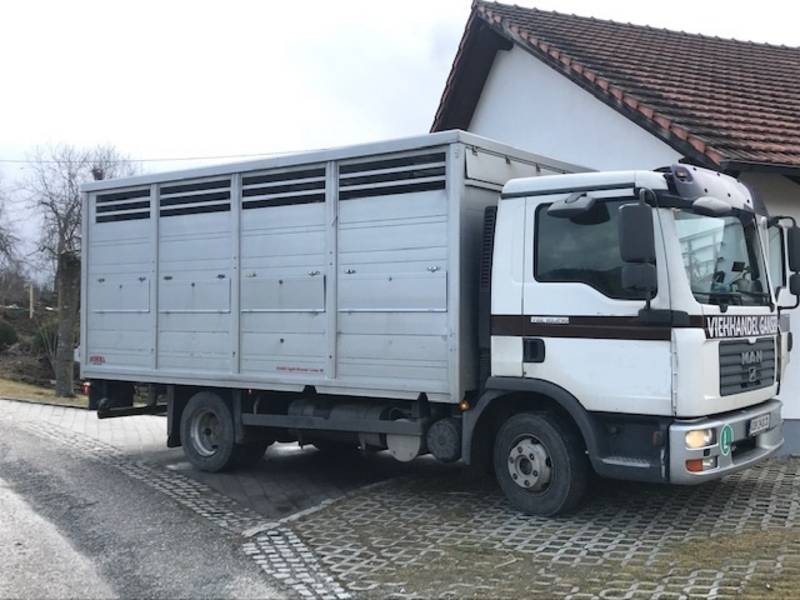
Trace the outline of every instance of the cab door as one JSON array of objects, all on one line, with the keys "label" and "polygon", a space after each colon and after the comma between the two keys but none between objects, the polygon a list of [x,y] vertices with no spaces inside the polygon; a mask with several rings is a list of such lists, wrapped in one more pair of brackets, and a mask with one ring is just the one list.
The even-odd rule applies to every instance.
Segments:
[{"label": "cab door", "polygon": [[[523,376],[548,380],[569,391],[589,410],[641,414],[670,414],[672,410],[671,329],[667,326],[644,325],[638,316],[646,300],[622,287],[622,262],[619,251],[618,232],[619,207],[636,201],[632,188],[625,189],[588,191],[597,199],[589,212],[570,219],[551,216],[546,211],[552,203],[567,197],[564,193],[528,197],[525,208],[525,258],[523,284],[523,314],[526,322],[523,343]],[[661,236],[656,225],[657,268],[659,272],[659,285],[652,308],[669,308],[669,295]]]}]

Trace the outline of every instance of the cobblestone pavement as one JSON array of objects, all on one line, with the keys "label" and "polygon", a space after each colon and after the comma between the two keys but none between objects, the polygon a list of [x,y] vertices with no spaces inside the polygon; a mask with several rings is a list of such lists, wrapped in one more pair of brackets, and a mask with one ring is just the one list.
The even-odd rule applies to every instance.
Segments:
[{"label": "cobblestone pavement", "polygon": [[598,481],[592,488],[589,501],[577,515],[555,519],[525,517],[514,512],[494,485],[474,482],[462,477],[410,476],[336,504],[293,525],[297,534],[316,554],[320,563],[352,592],[372,596],[463,598],[468,597],[665,598],[758,596],[771,597],[800,597],[800,522],[800,460],[779,460],[708,485],[690,488]]},{"label": "cobblestone pavement", "polygon": [[[800,596],[800,459],[779,460],[698,488],[682,488],[597,480],[583,509],[573,516],[555,519],[525,517],[512,510],[492,481],[473,479],[464,468],[441,466],[423,458],[410,466],[386,462],[383,456],[361,457],[340,465],[311,450],[271,449],[260,468],[224,479],[198,475],[183,464],[179,449],[164,451],[164,419],[141,417],[97,422],[92,413],[47,407],[22,409],[17,403],[2,402],[3,413],[41,437],[114,465],[144,484],[153,486],[185,507],[207,518],[223,530],[243,534],[242,551],[289,591],[300,597],[344,598],[349,597],[481,597],[646,598],[737,597],[791,598]],[[282,485],[293,490],[264,500],[264,495]]]}]

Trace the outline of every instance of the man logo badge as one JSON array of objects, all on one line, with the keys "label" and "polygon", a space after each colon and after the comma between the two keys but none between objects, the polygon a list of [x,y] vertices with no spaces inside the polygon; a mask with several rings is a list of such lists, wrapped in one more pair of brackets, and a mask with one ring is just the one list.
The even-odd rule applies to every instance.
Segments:
[{"label": "man logo badge", "polygon": [[763,357],[763,350],[748,350],[741,352],[740,357],[741,365],[746,368],[747,376],[748,383],[754,383],[758,381],[758,377],[759,371]]}]

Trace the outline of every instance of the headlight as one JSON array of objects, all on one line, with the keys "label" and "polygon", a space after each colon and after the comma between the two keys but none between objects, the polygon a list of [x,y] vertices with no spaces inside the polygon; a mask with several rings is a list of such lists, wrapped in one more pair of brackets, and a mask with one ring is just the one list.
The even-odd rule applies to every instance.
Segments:
[{"label": "headlight", "polygon": [[714,431],[711,429],[699,429],[697,430],[691,430],[685,434],[685,439],[686,447],[690,449],[696,449],[710,446],[714,440]]}]

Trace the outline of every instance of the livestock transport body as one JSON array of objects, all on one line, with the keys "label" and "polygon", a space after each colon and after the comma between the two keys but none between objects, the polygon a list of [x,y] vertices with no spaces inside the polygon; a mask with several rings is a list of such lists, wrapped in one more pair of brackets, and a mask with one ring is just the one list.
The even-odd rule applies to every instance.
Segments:
[{"label": "livestock transport body", "polygon": [[[380,143],[283,156],[258,161],[85,184],[84,192],[81,364],[83,377],[91,381],[90,401],[101,417],[166,412],[168,446],[181,446],[196,468],[215,471],[255,462],[274,441],[313,444],[323,451],[385,450],[404,462],[429,452],[439,460],[492,465],[502,489],[521,511],[549,515],[575,508],[586,489],[591,469],[606,477],[694,484],[752,465],[773,453],[783,443],[780,403],[774,399],[788,357],[789,337],[779,332],[777,307],[766,267],[766,227],[783,227],[789,265],[800,270],[800,238],[788,222],[759,213],[746,188],[733,179],[692,167],[677,166],[657,172],[575,173],[582,169],[458,131]],[[136,405],[137,390],[148,398]]]}]

